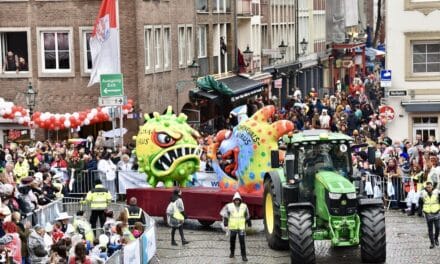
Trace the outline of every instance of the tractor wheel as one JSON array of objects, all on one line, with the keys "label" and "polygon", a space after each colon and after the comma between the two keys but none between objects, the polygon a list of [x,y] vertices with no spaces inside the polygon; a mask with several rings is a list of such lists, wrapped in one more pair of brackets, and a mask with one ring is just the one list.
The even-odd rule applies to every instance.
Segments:
[{"label": "tractor wheel", "polygon": [[209,220],[198,220],[198,221],[202,226],[207,227],[211,226],[215,221]]},{"label": "tractor wheel", "polygon": [[313,217],[309,210],[302,209],[297,210],[293,210],[288,213],[288,223],[289,245],[291,253],[291,263],[300,263],[304,264],[315,263],[315,252],[313,234],[312,228],[313,224]]},{"label": "tractor wheel", "polygon": [[273,249],[280,250],[284,250],[288,249],[288,241],[281,238],[281,217],[279,207],[275,202],[276,198],[276,194],[274,192],[274,186],[272,180],[267,180],[264,184],[264,196],[263,202],[264,228],[269,247]]},{"label": "tractor wheel", "polygon": [[370,207],[372,208],[367,208],[360,212],[361,230],[360,238],[361,250],[361,254],[362,262],[371,263],[380,263],[385,262],[386,258],[386,241],[385,218],[384,213],[382,208],[376,207]]}]

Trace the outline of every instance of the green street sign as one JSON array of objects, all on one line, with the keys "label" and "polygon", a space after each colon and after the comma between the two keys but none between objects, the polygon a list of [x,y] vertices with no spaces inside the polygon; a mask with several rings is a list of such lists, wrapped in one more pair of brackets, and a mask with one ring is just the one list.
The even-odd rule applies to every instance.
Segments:
[{"label": "green street sign", "polygon": [[118,96],[122,96],[124,95],[123,86],[123,75],[121,74],[101,74],[100,77],[100,93],[101,97]]}]

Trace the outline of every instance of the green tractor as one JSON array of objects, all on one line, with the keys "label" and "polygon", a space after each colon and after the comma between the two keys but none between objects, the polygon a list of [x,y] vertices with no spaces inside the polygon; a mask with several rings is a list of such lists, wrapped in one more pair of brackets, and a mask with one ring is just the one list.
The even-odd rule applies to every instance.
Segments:
[{"label": "green tractor", "polygon": [[384,210],[382,200],[370,198],[362,195],[363,191],[355,186],[361,186],[361,178],[353,178],[353,171],[350,145],[353,139],[346,135],[338,133],[331,133],[325,130],[309,130],[302,133],[285,135],[282,140],[287,147],[283,166],[280,167],[278,151],[272,151],[271,155],[273,171],[266,173],[264,180],[264,194],[263,198],[264,224],[266,236],[269,246],[273,249],[291,249],[291,263],[315,263],[315,257],[314,240],[330,240],[333,247],[351,247],[360,245],[362,262],[375,263],[385,262],[386,257],[386,239]]}]

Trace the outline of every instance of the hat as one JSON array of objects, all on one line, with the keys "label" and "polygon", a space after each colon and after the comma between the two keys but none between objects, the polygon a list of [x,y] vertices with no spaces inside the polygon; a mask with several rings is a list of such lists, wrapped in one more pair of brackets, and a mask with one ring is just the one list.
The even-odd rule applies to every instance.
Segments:
[{"label": "hat", "polygon": [[26,185],[27,185],[33,182],[34,180],[34,178],[30,176],[29,176],[27,177],[26,177],[22,179],[21,180],[21,184]]},{"label": "hat", "polygon": [[235,201],[237,199],[239,199],[241,202],[242,199],[239,193],[240,192],[236,192],[234,195],[232,200]]},{"label": "hat", "polygon": [[107,235],[103,234],[102,233],[99,237],[99,245],[102,247],[107,247],[107,245],[109,242],[109,237]]},{"label": "hat", "polygon": [[391,146],[392,145],[392,141],[391,138],[387,137],[385,137],[381,143],[385,144],[387,146]]},{"label": "hat", "polygon": [[73,216],[69,216],[67,212],[63,212],[61,213],[57,216],[59,217],[54,220],[59,221],[68,219],[71,219],[72,217]]},{"label": "hat", "polygon": [[41,181],[39,182],[43,181],[43,174],[40,172],[38,172],[34,174],[34,178],[39,181]]},{"label": "hat", "polygon": [[22,153],[18,153],[18,157],[21,158],[25,158],[25,155]]}]

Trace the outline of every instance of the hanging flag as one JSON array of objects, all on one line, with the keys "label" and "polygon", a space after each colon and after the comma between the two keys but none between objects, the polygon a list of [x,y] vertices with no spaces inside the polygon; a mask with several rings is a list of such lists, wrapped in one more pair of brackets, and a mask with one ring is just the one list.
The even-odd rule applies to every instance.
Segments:
[{"label": "hanging flag", "polygon": [[116,1],[118,0],[103,0],[100,9],[98,16],[95,22],[93,32],[89,42],[90,46],[92,61],[92,70],[90,80],[88,85],[89,87],[94,84],[100,82],[100,74],[111,74],[120,73],[119,38],[119,34],[117,18]]}]

